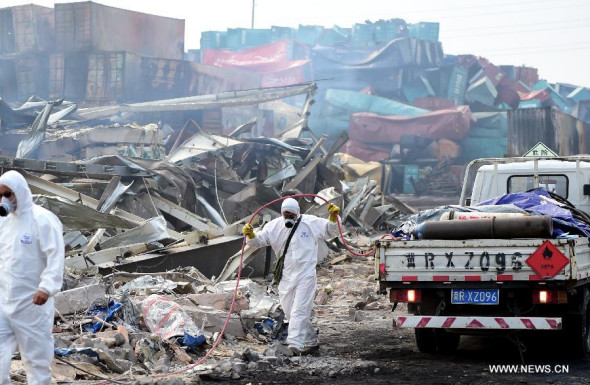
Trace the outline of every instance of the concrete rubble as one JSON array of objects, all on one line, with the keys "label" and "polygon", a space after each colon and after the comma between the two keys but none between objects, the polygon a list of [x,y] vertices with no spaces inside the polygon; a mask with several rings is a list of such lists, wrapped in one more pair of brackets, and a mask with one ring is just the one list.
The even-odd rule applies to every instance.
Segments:
[{"label": "concrete rubble", "polygon": [[[125,273],[102,276],[94,269],[89,275],[96,284],[88,285],[82,275],[68,271],[68,289],[61,292],[54,330],[55,344],[54,379],[59,382],[107,379],[138,384],[183,382],[199,384],[199,378],[221,380],[254,379],[262,373],[302,373],[306,375],[328,378],[358,374],[374,375],[381,371],[374,361],[330,355],[329,351],[317,356],[294,356],[284,343],[286,327],[275,290],[265,278],[243,279],[238,284],[232,314],[225,325],[236,287],[236,280],[225,281],[214,285],[194,269],[181,268],[167,273],[146,275]],[[377,286],[373,275],[372,258],[355,261],[342,260],[339,253],[330,252],[330,256],[319,266],[314,323],[322,334],[336,328],[335,322],[353,323],[381,322],[389,305],[384,298],[376,293]],[[12,380],[19,382],[24,376],[18,355],[13,361]],[[205,361],[200,362],[216,342],[224,326],[223,338]],[[187,334],[200,337],[200,341],[187,341]],[[71,287],[77,279],[81,286]]]}]

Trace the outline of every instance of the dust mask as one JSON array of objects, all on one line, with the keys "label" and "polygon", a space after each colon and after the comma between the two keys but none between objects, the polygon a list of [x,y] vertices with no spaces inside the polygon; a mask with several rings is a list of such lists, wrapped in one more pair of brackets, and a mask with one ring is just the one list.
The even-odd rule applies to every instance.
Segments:
[{"label": "dust mask", "polygon": [[285,225],[287,228],[291,228],[293,227],[295,223],[295,219],[293,218],[285,218]]},{"label": "dust mask", "polygon": [[14,205],[10,199],[3,196],[0,202],[0,216],[4,217],[13,212],[14,212]]}]

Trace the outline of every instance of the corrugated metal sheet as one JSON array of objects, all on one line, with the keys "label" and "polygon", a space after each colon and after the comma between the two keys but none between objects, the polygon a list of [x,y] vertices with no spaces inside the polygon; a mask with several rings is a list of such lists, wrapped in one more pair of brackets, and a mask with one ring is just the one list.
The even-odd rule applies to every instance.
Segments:
[{"label": "corrugated metal sheet", "polygon": [[126,51],[145,56],[179,60],[183,58],[184,50],[184,20],[168,18],[110,7],[90,2],[81,2],[77,3],[61,3],[55,4],[55,29],[57,49],[62,51],[81,50]]},{"label": "corrugated metal sheet", "polygon": [[563,156],[589,153],[590,138],[587,125],[583,122],[565,113],[554,107],[531,108],[508,111],[508,156],[521,156],[539,142],[542,142],[559,155]]},{"label": "corrugated metal sheet", "polygon": [[49,51],[53,49],[55,44],[54,35],[54,9],[31,4],[12,7],[0,9],[0,55],[17,53],[21,53],[32,50]]}]

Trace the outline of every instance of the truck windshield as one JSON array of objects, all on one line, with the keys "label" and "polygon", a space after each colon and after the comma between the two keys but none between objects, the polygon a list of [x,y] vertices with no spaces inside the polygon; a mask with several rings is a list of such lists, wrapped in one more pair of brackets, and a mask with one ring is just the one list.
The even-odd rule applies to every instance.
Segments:
[{"label": "truck windshield", "polygon": [[509,193],[525,192],[538,187],[559,195],[564,198],[568,199],[568,178],[564,175],[539,175],[539,181],[538,186],[535,186],[535,179],[534,175],[516,175],[508,178],[508,184],[507,189]]}]

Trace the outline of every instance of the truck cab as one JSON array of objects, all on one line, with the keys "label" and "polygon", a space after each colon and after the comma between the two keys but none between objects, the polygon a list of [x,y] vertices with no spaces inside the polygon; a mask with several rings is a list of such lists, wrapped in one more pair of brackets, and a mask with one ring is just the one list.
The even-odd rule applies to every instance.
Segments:
[{"label": "truck cab", "polygon": [[465,206],[474,205],[504,194],[523,192],[538,188],[542,188],[557,194],[566,199],[578,209],[590,215],[590,156],[576,156],[574,157],[539,158],[516,158],[478,159],[471,162],[467,167],[460,200],[460,204]]}]

